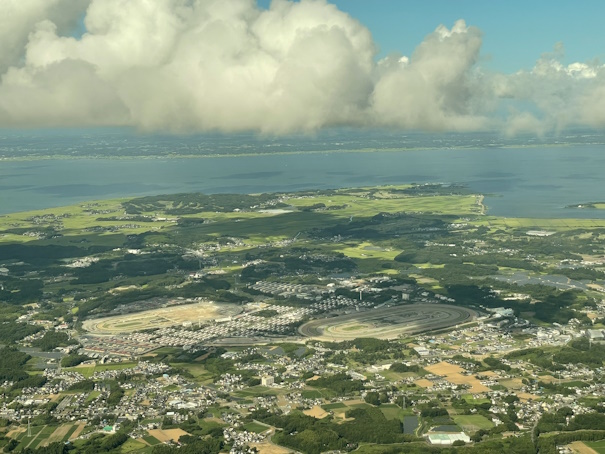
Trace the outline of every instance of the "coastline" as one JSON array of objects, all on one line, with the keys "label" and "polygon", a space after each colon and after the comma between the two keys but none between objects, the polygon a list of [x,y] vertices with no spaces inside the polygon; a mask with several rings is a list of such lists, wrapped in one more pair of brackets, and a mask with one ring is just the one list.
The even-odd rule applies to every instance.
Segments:
[{"label": "coastline", "polygon": [[495,146],[421,147],[399,148],[372,148],[317,150],[293,151],[275,151],[240,153],[186,154],[169,153],[165,155],[102,155],[98,154],[84,155],[65,155],[61,154],[45,155],[7,156],[0,156],[0,162],[17,162],[61,160],[163,160],[225,158],[268,156],[310,155],[325,154],[376,153],[400,153],[424,151],[444,151],[448,150],[457,151],[464,150],[481,152],[481,151],[549,148],[558,148],[605,145],[601,143],[561,143],[555,144],[546,143],[542,144],[500,145]]}]

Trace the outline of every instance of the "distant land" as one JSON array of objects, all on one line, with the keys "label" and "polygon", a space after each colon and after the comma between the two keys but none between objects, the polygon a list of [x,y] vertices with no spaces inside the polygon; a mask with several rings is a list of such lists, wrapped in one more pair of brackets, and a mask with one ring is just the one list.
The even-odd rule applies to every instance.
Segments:
[{"label": "distant land", "polygon": [[587,200],[598,200],[602,194],[602,170],[605,166],[604,135],[586,131],[538,140],[527,137],[504,138],[489,134],[442,134],[432,135],[345,131],[322,132],[314,136],[271,138],[242,134],[231,137],[215,135],[175,137],[155,136],[139,136],[129,132],[107,130],[78,133],[71,131],[53,132],[0,132],[0,159],[4,159],[0,168],[0,214],[68,205],[88,200],[194,192],[242,194],[343,188],[360,185],[461,183],[477,193],[484,194],[488,214],[511,217],[570,218],[604,218],[605,211],[591,208],[580,210],[564,209]]},{"label": "distant land", "polygon": [[283,154],[423,150],[542,147],[553,147],[583,145],[605,145],[605,132],[593,130],[576,130],[537,138],[533,135],[504,136],[500,134],[489,132],[427,134],[418,132],[397,132],[386,130],[366,130],[336,129],[321,131],[312,135],[293,135],[284,137],[264,136],[252,133],[243,133],[226,136],[221,134],[187,135],[179,136],[156,134],[137,134],[134,130],[113,128],[97,129],[88,130],[76,129],[50,130],[0,130],[0,160],[64,159],[89,158],[187,158],[198,157],[274,155]]}]

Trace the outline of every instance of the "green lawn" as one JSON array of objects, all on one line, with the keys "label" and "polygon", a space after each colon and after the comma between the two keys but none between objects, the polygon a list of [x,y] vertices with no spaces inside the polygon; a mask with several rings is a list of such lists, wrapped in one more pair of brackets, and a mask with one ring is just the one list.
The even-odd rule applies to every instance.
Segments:
[{"label": "green lawn", "polygon": [[89,403],[96,399],[101,393],[100,391],[91,391],[89,395],[87,397],[85,401],[85,403]]},{"label": "green lawn", "polygon": [[599,440],[601,441],[587,442],[583,442],[585,445],[594,450],[598,453],[601,454],[605,454],[605,440]]},{"label": "green lawn", "polygon": [[317,399],[322,397],[322,393],[317,390],[305,390],[301,392],[303,398],[312,399]]},{"label": "green lawn", "polygon": [[494,424],[482,415],[454,415],[452,418],[456,424],[464,428],[468,428],[470,430],[476,430],[483,429],[488,430],[495,426]]},{"label": "green lawn", "polygon": [[351,408],[371,408],[372,406],[372,405],[365,403],[357,403],[359,404],[355,404],[348,406]]},{"label": "green lawn", "polygon": [[331,410],[347,408],[348,407],[344,404],[339,402],[335,403],[326,404],[321,406],[325,411],[331,411]]},{"label": "green lawn", "polygon": [[16,440],[20,442],[15,451],[18,452],[24,449],[34,442],[39,434],[47,426],[36,426],[31,428],[31,432],[32,436],[30,437],[27,436],[27,431],[20,433]]},{"label": "green lawn", "polygon": [[261,433],[269,429],[269,427],[265,425],[254,422],[249,423],[243,426],[247,431],[257,433]]},{"label": "green lawn", "polygon": [[465,394],[462,396],[464,400],[470,404],[478,405],[483,403],[487,403],[491,402],[491,400],[486,398],[475,399],[472,394]]},{"label": "green lawn", "polygon": [[402,408],[395,404],[383,404],[378,407],[381,411],[387,420],[388,419],[400,419]]},{"label": "green lawn", "polygon": [[154,446],[162,443],[154,437],[150,435],[147,436],[144,436],[143,438],[149,445]]},{"label": "green lawn", "polygon": [[45,426],[38,434],[35,438],[29,445],[29,449],[34,449],[44,441],[54,432],[57,427],[58,426]]},{"label": "green lawn", "polygon": [[139,441],[132,439],[128,439],[120,448],[120,453],[141,452],[151,452],[151,447],[146,446],[145,444]]}]

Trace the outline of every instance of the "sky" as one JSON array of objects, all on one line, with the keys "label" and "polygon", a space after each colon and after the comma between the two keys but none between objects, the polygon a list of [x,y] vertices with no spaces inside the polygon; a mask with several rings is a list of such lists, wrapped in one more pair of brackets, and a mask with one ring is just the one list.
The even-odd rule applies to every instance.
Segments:
[{"label": "sky", "polygon": [[[382,55],[397,51],[409,56],[423,38],[435,29],[438,24],[450,25],[460,18],[483,31],[483,39],[481,64],[498,71],[512,73],[521,69],[530,70],[542,53],[550,52],[557,43],[563,43],[566,51],[565,62],[586,61],[598,58],[605,63],[605,36],[603,32],[602,19],[605,15],[605,2],[597,0],[585,0],[576,3],[565,0],[508,0],[504,2],[476,0],[379,0],[372,2],[365,0],[335,0],[333,4],[360,20],[370,29]],[[261,1],[259,5],[267,6],[270,1]]]},{"label": "sky", "polygon": [[0,128],[127,126],[141,131],[174,133],[251,131],[272,135],[314,131],[335,126],[431,131],[497,131],[509,135],[532,133],[538,135],[574,127],[605,127],[605,38],[601,23],[605,13],[605,1],[584,0],[580,3],[558,0],[492,2],[476,0],[85,0],[1,0],[0,5]]}]

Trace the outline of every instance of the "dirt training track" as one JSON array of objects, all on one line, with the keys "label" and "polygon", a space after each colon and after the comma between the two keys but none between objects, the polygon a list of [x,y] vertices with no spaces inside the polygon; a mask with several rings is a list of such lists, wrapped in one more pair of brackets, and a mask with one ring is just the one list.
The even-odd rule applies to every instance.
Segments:
[{"label": "dirt training track", "polygon": [[153,309],[134,313],[87,320],[83,322],[83,328],[93,334],[100,334],[111,335],[129,333],[145,329],[156,328],[162,328],[179,325],[186,322],[197,323],[233,316],[241,312],[241,308],[231,305],[227,305],[209,302],[178,305]]},{"label": "dirt training track", "polygon": [[362,337],[370,337],[382,339],[391,339],[419,332],[445,328],[472,321],[477,314],[472,310],[462,307],[439,304],[412,304],[403,306],[387,307],[328,318],[313,320],[301,326],[298,331],[304,336],[322,340],[336,341],[349,340]]}]

